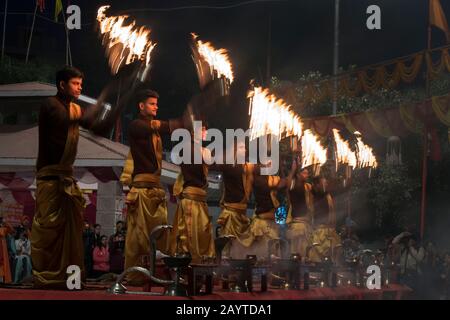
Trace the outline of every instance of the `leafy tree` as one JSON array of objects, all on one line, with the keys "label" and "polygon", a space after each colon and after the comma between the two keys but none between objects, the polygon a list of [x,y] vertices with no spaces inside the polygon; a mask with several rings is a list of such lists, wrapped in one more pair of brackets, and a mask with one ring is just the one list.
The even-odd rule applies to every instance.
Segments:
[{"label": "leafy tree", "polygon": [[57,66],[48,64],[42,61],[36,60],[31,61],[27,64],[23,61],[7,56],[5,56],[3,61],[0,64],[0,84],[17,83],[23,82],[38,81],[50,83],[54,83],[54,78]]}]

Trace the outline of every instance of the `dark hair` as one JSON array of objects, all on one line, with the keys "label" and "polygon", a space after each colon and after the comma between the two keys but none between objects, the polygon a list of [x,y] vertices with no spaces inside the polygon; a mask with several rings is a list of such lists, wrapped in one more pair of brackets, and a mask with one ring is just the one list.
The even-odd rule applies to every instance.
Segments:
[{"label": "dark hair", "polygon": [[58,90],[62,89],[59,86],[61,81],[65,82],[65,83],[69,82],[70,79],[75,78],[84,78],[84,74],[78,69],[74,67],[69,66],[65,66],[64,68],[56,72],[56,86]]},{"label": "dark hair", "polygon": [[102,235],[98,241],[97,243],[97,247],[101,248],[104,247],[103,242],[102,244],[102,239],[105,238],[108,240],[108,237],[106,235]]},{"label": "dark hair", "polygon": [[99,224],[94,224],[94,229],[98,226],[102,227],[101,226],[100,224]]},{"label": "dark hair", "polygon": [[120,220],[116,222],[116,227],[119,223],[123,225],[124,223],[124,221]]},{"label": "dark hair", "polygon": [[147,99],[151,97],[155,98],[159,98],[159,94],[155,91],[150,89],[142,89],[144,90],[140,90],[137,94],[137,102],[138,104],[145,101]]}]

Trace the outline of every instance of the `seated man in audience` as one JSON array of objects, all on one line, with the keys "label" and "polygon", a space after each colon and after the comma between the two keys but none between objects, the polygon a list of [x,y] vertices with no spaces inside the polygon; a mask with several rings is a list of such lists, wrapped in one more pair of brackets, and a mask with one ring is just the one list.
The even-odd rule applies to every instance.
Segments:
[{"label": "seated man in audience", "polygon": [[25,230],[21,229],[20,231],[19,239],[15,240],[16,248],[15,268],[14,275],[14,283],[21,283],[26,278],[30,277],[32,272],[31,257],[30,259],[31,253],[31,248],[30,241],[28,238]]}]

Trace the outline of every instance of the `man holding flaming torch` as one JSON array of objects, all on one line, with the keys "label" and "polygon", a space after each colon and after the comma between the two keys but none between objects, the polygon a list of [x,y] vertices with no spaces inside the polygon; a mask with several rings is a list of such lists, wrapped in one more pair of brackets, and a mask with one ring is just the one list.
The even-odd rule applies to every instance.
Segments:
[{"label": "man holding flaming torch", "polygon": [[297,159],[294,159],[292,166],[291,172],[287,179],[287,193],[290,205],[287,223],[288,225],[286,236],[290,243],[291,252],[293,253],[300,254],[303,258],[306,254],[306,249],[308,245],[308,240],[312,233],[311,222],[313,210],[312,185],[307,182],[309,176],[309,172],[307,168],[300,169],[297,163]]},{"label": "man holding flaming torch", "polygon": [[253,177],[253,192],[256,204],[255,211],[249,227],[246,232],[233,242],[231,248],[231,255],[234,258],[240,257],[244,259],[247,254],[253,254],[260,258],[266,257],[270,240],[279,238],[279,226],[276,222],[275,215],[276,210],[280,205],[277,196],[278,190],[284,187],[285,183],[279,176],[265,175],[261,175],[261,169],[263,165],[259,165],[254,168]]},{"label": "man holding flaming torch", "polygon": [[33,265],[34,287],[66,289],[67,267],[73,265],[80,267],[82,280],[84,276],[84,251],[82,238],[84,201],[82,194],[73,176],[73,165],[77,152],[80,125],[88,129],[92,129],[96,119],[103,106],[99,105],[91,107],[85,111],[73,102],[81,95],[83,77],[83,73],[74,67],[67,67],[57,72],[56,77],[57,95],[45,100],[41,107],[39,117],[39,148],[36,179],[37,183],[36,198],[36,211],[33,221],[31,239],[31,256]]},{"label": "man holding flaming torch", "polygon": [[[212,222],[208,212],[207,198],[208,174],[208,163],[211,155],[209,150],[201,146],[202,141],[206,139],[206,126],[203,126],[201,131],[194,130],[192,134],[191,149],[191,159],[190,163],[181,163],[181,171],[173,188],[173,194],[179,198],[179,200],[174,219],[173,226],[174,230],[170,233],[170,251],[172,255],[190,253],[193,263],[201,263],[204,259],[213,258],[215,254],[214,241],[212,231]],[[195,153],[201,155],[200,163],[195,162]]]},{"label": "man holding flaming torch", "polygon": [[322,262],[327,257],[331,258],[335,263],[340,255],[341,240],[335,229],[336,227],[336,216],[333,198],[328,190],[328,183],[326,177],[315,177],[313,180],[313,185],[312,192],[314,204],[314,230],[311,239],[311,243],[317,243],[317,244],[310,253],[309,259],[313,262]]},{"label": "man holding flaming torch", "polygon": [[[122,183],[131,187],[126,200],[128,207],[127,222],[128,230],[125,243],[125,269],[139,265],[141,256],[150,253],[150,233],[156,227],[167,223],[167,209],[164,189],[160,183],[162,164],[162,142],[160,134],[164,133],[168,134],[179,128],[183,128],[183,122],[180,118],[167,121],[155,120],[158,109],[158,93],[149,89],[138,92],[138,103],[139,113],[138,118],[131,122],[129,129],[130,153],[125,165],[121,178]],[[167,252],[167,237],[162,237],[157,244],[157,249],[163,252]],[[128,281],[138,281],[144,279],[138,275],[131,275]]]},{"label": "man holding flaming torch", "polygon": [[236,148],[232,151],[235,155],[235,164],[225,164],[221,165],[217,164],[210,167],[210,170],[222,171],[224,187],[221,203],[222,210],[217,222],[220,227],[220,236],[232,235],[238,237],[247,230],[251,220],[246,216],[247,204],[251,195],[253,183],[253,175],[254,165],[250,163],[241,164],[236,160],[240,157],[245,158],[245,142],[239,142],[235,145],[232,145]]}]

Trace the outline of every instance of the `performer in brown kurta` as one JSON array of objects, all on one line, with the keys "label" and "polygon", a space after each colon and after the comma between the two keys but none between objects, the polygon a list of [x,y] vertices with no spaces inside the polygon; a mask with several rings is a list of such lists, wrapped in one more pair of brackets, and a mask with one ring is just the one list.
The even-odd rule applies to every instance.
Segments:
[{"label": "performer in brown kurta", "polygon": [[299,169],[296,160],[294,160],[291,172],[287,179],[287,193],[290,206],[289,208],[287,221],[288,227],[286,233],[286,237],[290,242],[291,252],[299,254],[303,257],[305,256],[309,238],[311,237],[312,231],[311,222],[312,224],[312,214],[313,208],[311,191],[313,186],[306,182],[309,176],[309,173],[307,169]]},{"label": "performer in brown kurta", "polygon": [[[160,134],[169,133],[178,128],[182,127],[182,120],[159,121],[155,119],[158,108],[158,93],[151,90],[142,90],[138,95],[139,117],[130,123],[129,130],[130,152],[121,177],[121,182],[131,187],[126,200],[128,206],[127,221],[127,231],[125,243],[125,270],[131,267],[143,265],[142,256],[150,254],[150,233],[156,227],[163,224],[167,224],[167,216],[166,193],[160,182],[162,166],[162,142]],[[167,252],[167,235],[165,234],[157,241],[157,249],[163,252]],[[128,281],[141,281],[145,278],[138,274],[129,274]]]},{"label": "performer in brown kurta", "polygon": [[[192,263],[200,263],[205,258],[214,258],[215,252],[212,230],[212,223],[211,218],[208,213],[207,196],[207,190],[208,184],[207,180],[208,172],[208,168],[205,162],[205,158],[210,157],[209,150],[201,147],[201,139],[204,139],[206,135],[206,127],[202,128],[202,137],[194,137],[191,143],[191,164],[181,163],[181,172],[174,186],[174,195],[178,196],[179,200],[173,224],[173,229],[170,240],[170,250],[171,254],[186,253],[190,253],[192,258]],[[194,152],[200,152],[201,156],[202,164],[194,164]]]},{"label": "performer in brown kurta", "polygon": [[80,266],[82,279],[84,279],[84,257],[82,237],[84,200],[73,176],[73,165],[77,152],[80,125],[89,129],[92,125],[96,116],[100,110],[95,107],[89,108],[85,113],[78,105],[73,102],[81,93],[83,74],[75,68],[67,67],[56,74],[58,92],[56,96],[46,99],[41,107],[39,117],[39,152],[37,162],[36,212],[33,220],[31,238],[31,256],[33,267],[34,287],[66,289],[67,267],[71,265]]},{"label": "performer in brown kurta", "polygon": [[337,262],[341,252],[340,248],[341,240],[335,229],[336,227],[336,217],[334,205],[334,201],[328,190],[327,180],[323,177],[315,177],[313,181],[313,187],[312,192],[314,204],[314,230],[310,241],[317,244],[310,252],[309,259],[314,262],[321,262],[326,257],[330,257],[333,261]]},{"label": "performer in brown kurta", "polygon": [[245,258],[246,255],[251,254],[256,255],[260,258],[267,256],[268,248],[268,243],[271,239],[275,239],[279,238],[279,227],[275,220],[275,212],[280,204],[277,198],[277,191],[285,185],[285,181],[278,176],[273,176],[261,175],[261,166],[255,166],[253,173],[253,192],[256,204],[254,215],[251,220],[250,226],[245,233],[241,235],[238,239],[232,242],[231,251],[232,258]]},{"label": "performer in brown kurta", "polygon": [[222,171],[223,177],[223,195],[220,203],[222,210],[217,222],[220,227],[220,236],[231,235],[239,237],[248,229],[251,220],[246,216],[247,209],[247,205],[251,195],[253,183],[253,175],[254,165],[250,163],[240,164],[236,164],[238,155],[242,155],[245,160],[245,143],[238,143],[236,147],[236,153],[233,149],[231,152],[235,152],[235,164],[217,164],[210,166],[210,170]]},{"label": "performer in brown kurta", "polygon": [[251,193],[253,178],[253,165],[249,163],[244,164],[228,165],[217,165],[215,168],[223,173],[223,179],[224,187],[222,199],[220,204],[222,209],[217,222],[220,227],[220,236],[231,235],[238,237],[246,231],[250,224],[250,219],[246,216],[247,206]]}]

